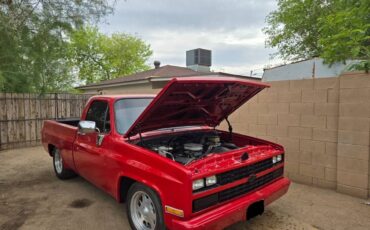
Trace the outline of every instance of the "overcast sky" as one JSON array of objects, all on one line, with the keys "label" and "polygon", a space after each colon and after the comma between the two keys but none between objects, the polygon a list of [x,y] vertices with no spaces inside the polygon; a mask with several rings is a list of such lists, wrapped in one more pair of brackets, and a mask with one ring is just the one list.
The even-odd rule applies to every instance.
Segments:
[{"label": "overcast sky", "polygon": [[138,36],[151,45],[153,52],[150,64],[155,60],[159,60],[162,65],[174,65],[185,66],[185,51],[195,48],[203,48],[212,50],[212,70],[240,74],[249,75],[251,70],[261,73],[264,66],[281,62],[280,60],[270,60],[270,54],[276,51],[265,47],[265,36],[261,30],[265,25],[265,16],[277,7],[275,0],[148,0],[117,0],[114,14],[107,17],[104,23],[100,23],[100,29],[105,33],[123,32]]}]

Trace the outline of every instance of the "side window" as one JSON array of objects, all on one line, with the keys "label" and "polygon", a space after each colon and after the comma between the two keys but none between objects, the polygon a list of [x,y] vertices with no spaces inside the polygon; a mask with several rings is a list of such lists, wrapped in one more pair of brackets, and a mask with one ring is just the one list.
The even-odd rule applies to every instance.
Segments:
[{"label": "side window", "polygon": [[86,120],[92,121],[96,121],[96,126],[101,132],[105,133],[110,131],[110,124],[109,107],[107,102],[105,101],[101,101],[97,100],[97,101],[92,102],[86,116]]}]

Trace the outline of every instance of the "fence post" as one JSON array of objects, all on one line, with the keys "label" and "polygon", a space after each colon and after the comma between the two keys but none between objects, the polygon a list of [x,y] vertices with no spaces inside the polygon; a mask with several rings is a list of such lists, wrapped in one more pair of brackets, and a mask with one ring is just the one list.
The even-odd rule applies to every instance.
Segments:
[{"label": "fence post", "polygon": [[55,107],[55,118],[57,121],[58,117],[58,94],[56,93],[54,93]]}]

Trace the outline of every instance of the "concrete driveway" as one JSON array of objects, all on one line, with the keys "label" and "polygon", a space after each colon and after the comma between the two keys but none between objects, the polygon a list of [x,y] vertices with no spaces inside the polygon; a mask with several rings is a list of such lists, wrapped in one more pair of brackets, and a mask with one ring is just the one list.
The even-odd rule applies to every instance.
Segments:
[{"label": "concrete driveway", "polygon": [[[129,229],[124,205],[116,203],[114,199],[81,178],[64,181],[58,180],[54,175],[51,159],[41,147],[34,147],[0,152],[0,229],[27,229],[34,230],[51,229],[55,230],[64,229],[107,229],[111,230],[118,229]],[[363,200],[331,191],[293,183],[287,195],[267,208],[266,212],[261,216],[248,222],[240,223],[233,225],[229,229],[320,229],[370,229],[370,205],[365,205]]]}]

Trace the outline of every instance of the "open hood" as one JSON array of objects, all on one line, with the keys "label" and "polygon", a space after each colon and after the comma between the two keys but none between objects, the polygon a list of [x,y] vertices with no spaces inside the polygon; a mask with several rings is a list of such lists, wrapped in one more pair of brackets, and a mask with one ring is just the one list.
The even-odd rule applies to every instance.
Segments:
[{"label": "open hood", "polygon": [[214,127],[218,125],[233,112],[264,88],[269,87],[269,85],[258,82],[244,80],[239,78],[212,76],[204,77],[193,77],[173,78],[158,94],[133,124],[126,133],[125,137],[133,136],[141,132],[145,132],[163,128],[183,126],[204,125]]}]

